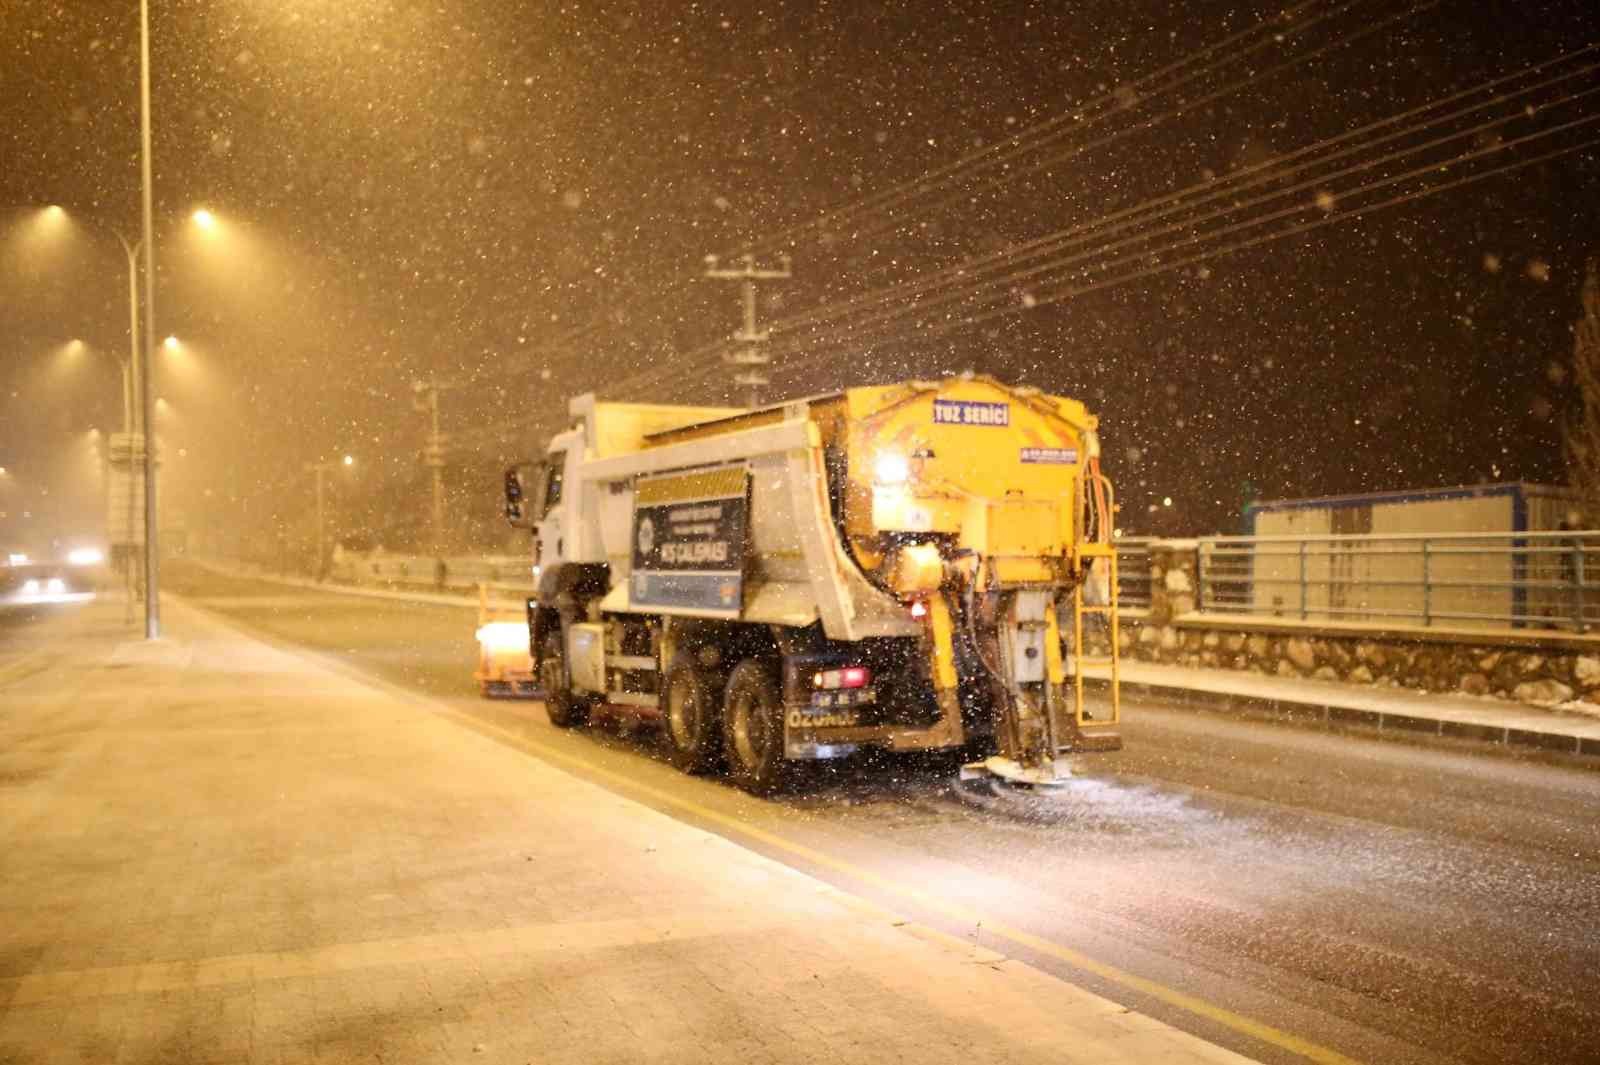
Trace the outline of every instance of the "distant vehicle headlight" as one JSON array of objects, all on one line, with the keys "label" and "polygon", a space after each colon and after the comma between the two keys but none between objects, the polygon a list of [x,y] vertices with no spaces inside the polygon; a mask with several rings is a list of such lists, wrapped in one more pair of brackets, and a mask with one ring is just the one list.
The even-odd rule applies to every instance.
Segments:
[{"label": "distant vehicle headlight", "polygon": [[97,565],[103,561],[103,553],[95,548],[79,548],[71,550],[67,556],[69,564],[81,566]]},{"label": "distant vehicle headlight", "polygon": [[66,585],[63,579],[58,577],[53,577],[48,579],[46,586],[46,591],[50,594],[60,594],[64,593],[66,589]]},{"label": "distant vehicle headlight", "polygon": [[38,595],[41,591],[41,585],[38,579],[34,578],[29,578],[23,582],[22,589],[22,594],[27,595]]}]

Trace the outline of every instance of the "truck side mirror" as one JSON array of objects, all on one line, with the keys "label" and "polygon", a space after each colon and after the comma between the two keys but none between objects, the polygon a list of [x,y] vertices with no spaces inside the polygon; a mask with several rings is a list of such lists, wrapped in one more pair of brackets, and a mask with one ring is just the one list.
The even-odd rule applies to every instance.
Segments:
[{"label": "truck side mirror", "polygon": [[505,516],[511,527],[532,530],[542,514],[537,496],[541,494],[544,481],[542,463],[522,463],[508,469],[504,475]]}]

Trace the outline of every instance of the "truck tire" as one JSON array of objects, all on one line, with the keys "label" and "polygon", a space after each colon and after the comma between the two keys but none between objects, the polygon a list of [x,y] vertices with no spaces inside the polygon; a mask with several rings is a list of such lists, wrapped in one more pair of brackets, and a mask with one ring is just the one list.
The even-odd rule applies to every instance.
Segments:
[{"label": "truck tire", "polygon": [[721,736],[719,708],[710,678],[690,657],[677,656],[667,672],[663,688],[661,733],[663,749],[668,760],[679,769],[692,774],[706,773],[716,768],[721,751]]},{"label": "truck tire", "polygon": [[731,778],[741,787],[757,795],[772,795],[782,790],[789,778],[784,749],[784,710],[781,692],[774,670],[766,663],[756,659],[746,659],[737,665],[730,676],[725,690],[723,713],[724,750]]},{"label": "truck tire", "polygon": [[562,630],[558,627],[547,633],[544,639],[539,672],[540,681],[544,691],[544,701],[549,723],[559,728],[569,728],[582,725],[586,718],[587,703],[571,691],[567,671]]}]

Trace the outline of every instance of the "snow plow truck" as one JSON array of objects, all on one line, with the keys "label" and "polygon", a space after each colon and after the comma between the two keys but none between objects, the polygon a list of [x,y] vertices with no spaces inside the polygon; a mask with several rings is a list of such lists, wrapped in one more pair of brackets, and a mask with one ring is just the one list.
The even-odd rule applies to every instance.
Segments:
[{"label": "snow plow truck", "polygon": [[[1111,485],[1100,472],[1096,420],[1079,402],[972,375],[859,388],[753,409],[599,402],[590,394],[571,400],[572,427],[551,439],[543,462],[519,464],[505,474],[507,518],[533,534],[536,594],[527,601],[528,647],[552,724],[581,725],[598,707],[658,726],[666,756],[689,773],[725,769],[738,784],[761,795],[780,790],[798,763],[842,758],[863,750],[963,752],[963,776],[987,775],[1024,785],[1047,785],[1067,775],[1067,752],[1118,748],[1116,568]],[[1110,695],[1085,700],[1085,666],[1109,665]],[[1085,653],[1085,624],[1099,631],[1097,659]]]}]

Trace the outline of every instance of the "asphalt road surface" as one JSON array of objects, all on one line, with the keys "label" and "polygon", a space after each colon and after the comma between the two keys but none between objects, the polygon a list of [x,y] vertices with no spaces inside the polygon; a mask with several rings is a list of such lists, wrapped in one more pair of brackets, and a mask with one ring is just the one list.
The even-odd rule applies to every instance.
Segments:
[{"label": "asphalt road surface", "polygon": [[991,950],[1018,957],[1185,1029],[1268,1062],[1473,1063],[1600,1062],[1600,774],[1507,755],[1327,733],[1131,700],[1125,706],[1124,751],[1083,758],[1075,783],[1053,798],[1021,801],[956,784],[951,762],[899,760],[816,776],[782,801],[757,801],[719,780],[684,777],[653,756],[650,737],[601,728],[568,733],[548,726],[538,702],[481,700],[472,681],[475,615],[470,609],[353,597],[228,578],[177,565],[167,572],[167,588],[274,641],[319,652],[371,677],[434,697],[462,722],[653,806]]}]

